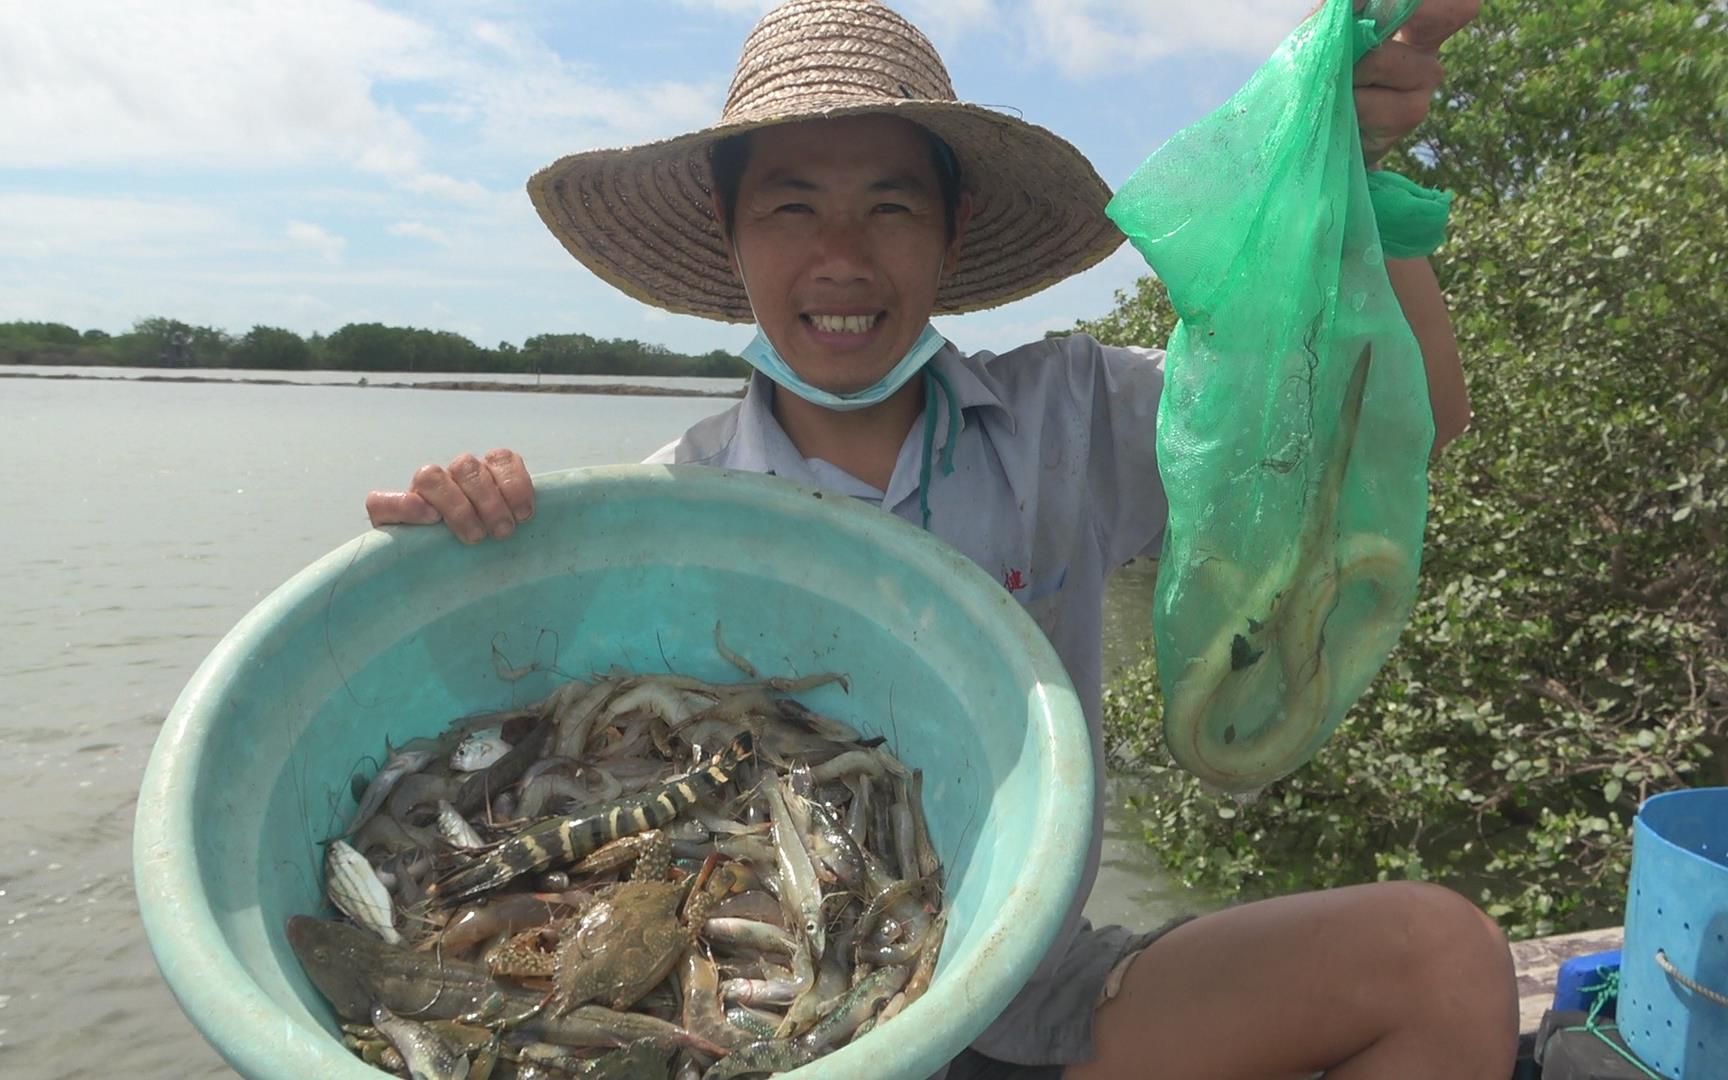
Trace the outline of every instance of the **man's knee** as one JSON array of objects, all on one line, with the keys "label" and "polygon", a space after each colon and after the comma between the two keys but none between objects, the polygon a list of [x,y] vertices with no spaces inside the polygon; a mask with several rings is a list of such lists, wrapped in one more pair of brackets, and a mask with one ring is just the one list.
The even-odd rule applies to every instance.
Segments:
[{"label": "man's knee", "polygon": [[1442,886],[1417,882],[1391,882],[1375,887],[1383,891],[1382,900],[1395,912],[1393,921],[1404,946],[1412,977],[1438,991],[1465,981],[1469,993],[1482,999],[1485,1007],[1503,1006],[1516,998],[1516,978],[1508,940],[1500,927],[1475,904],[1455,891]]}]

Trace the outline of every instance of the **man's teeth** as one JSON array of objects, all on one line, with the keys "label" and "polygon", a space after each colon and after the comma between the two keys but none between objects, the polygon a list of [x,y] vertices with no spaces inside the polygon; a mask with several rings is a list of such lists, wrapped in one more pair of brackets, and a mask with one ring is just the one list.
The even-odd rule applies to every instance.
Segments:
[{"label": "man's teeth", "polygon": [[811,321],[817,330],[832,333],[864,333],[872,327],[877,317],[873,315],[854,316],[810,315]]}]

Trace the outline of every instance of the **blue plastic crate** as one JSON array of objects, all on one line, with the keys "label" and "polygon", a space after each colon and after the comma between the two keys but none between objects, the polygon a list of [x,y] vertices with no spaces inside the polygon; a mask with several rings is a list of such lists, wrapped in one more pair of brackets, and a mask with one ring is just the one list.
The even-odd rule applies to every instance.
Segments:
[{"label": "blue plastic crate", "polygon": [[[1559,971],[1552,1009],[1556,1012],[1578,1011],[1589,1012],[1598,992],[1589,988],[1601,986],[1609,973],[1618,972],[1621,962],[1621,950],[1612,950],[1574,957],[1564,962]],[[1611,998],[1599,1013],[1600,1017],[1614,1017],[1617,1002]]]}]

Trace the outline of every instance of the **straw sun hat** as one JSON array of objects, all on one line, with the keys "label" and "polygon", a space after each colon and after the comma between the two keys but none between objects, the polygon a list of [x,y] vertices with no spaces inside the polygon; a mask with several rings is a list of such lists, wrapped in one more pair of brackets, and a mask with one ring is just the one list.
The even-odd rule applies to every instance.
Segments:
[{"label": "straw sun hat", "polygon": [[957,100],[944,64],[925,35],[879,0],[790,0],[766,14],[746,39],[721,120],[705,130],[628,149],[598,150],[565,157],[534,175],[527,186],[536,210],[569,252],[598,276],[636,299],[670,311],[734,322],[754,321],[748,300],[734,273],[712,206],[708,152],[721,138],[778,123],[884,111],[914,121],[946,140],[958,161],[962,186],[973,194],[974,210],[957,271],[944,282],[936,299],[935,314],[954,314],[997,306],[1033,293],[1100,262],[1124,240],[1103,211],[1111,192],[1081,152],[1051,131],[1010,116]]}]

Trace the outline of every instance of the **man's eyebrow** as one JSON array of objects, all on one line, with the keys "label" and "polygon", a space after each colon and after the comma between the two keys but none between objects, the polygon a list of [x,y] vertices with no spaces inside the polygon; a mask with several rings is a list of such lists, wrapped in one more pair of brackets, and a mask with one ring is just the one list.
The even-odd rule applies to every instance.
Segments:
[{"label": "man's eyebrow", "polygon": [[801,191],[819,191],[819,186],[813,182],[783,169],[774,169],[764,176],[760,186],[765,189],[789,189]]},{"label": "man's eyebrow", "polygon": [[894,191],[921,194],[928,193],[929,187],[920,177],[911,173],[901,173],[882,178],[871,184],[869,190],[873,192],[885,192]]},{"label": "man's eyebrow", "polygon": [[[927,194],[931,187],[916,174],[908,172],[888,175],[871,183],[867,190],[873,193],[890,192],[903,192],[917,194]],[[763,177],[759,187],[764,190],[788,190],[811,192],[823,190],[819,184],[786,169],[773,169]]]}]

